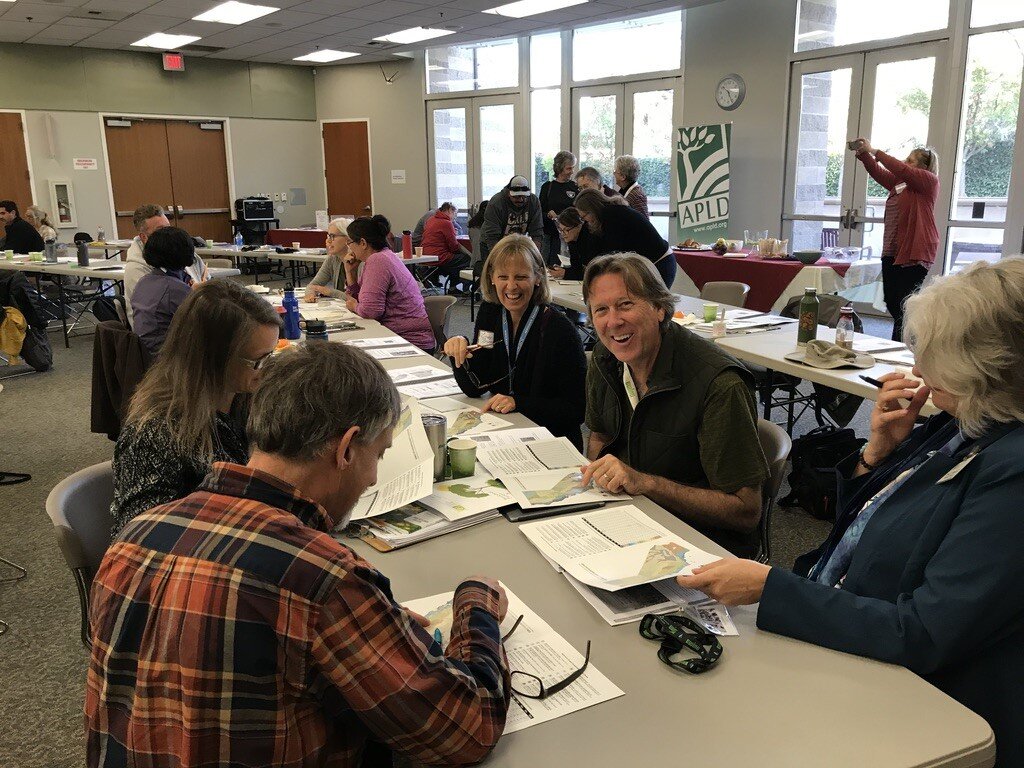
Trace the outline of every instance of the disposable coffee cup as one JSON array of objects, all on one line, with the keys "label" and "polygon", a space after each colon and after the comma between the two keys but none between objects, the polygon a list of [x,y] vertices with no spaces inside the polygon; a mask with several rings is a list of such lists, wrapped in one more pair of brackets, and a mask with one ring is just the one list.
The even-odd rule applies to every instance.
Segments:
[{"label": "disposable coffee cup", "polygon": [[719,307],[718,303],[705,303],[703,306],[703,314],[704,322],[709,323],[714,322],[717,318]]},{"label": "disposable coffee cup", "polygon": [[207,238],[205,242],[207,247],[210,248],[214,247],[214,243],[213,239],[212,239]]},{"label": "disposable coffee cup", "polygon": [[473,440],[462,438],[454,438],[448,441],[447,446],[452,479],[466,478],[474,475],[475,469],[477,444]]},{"label": "disposable coffee cup", "polygon": [[300,250],[301,248],[301,243],[297,241],[293,242],[292,243],[292,248],[296,250]]},{"label": "disposable coffee cup", "polygon": [[14,256],[14,252],[12,249],[8,249],[4,251],[4,258],[7,260],[13,260]]},{"label": "disposable coffee cup", "polygon": [[418,256],[423,256],[424,252],[423,247],[416,247],[415,250],[415,255]]}]

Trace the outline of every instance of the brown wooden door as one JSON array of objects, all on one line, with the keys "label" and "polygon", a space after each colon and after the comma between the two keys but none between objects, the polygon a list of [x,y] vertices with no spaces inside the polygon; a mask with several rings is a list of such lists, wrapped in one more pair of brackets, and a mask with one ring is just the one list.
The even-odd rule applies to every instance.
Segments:
[{"label": "brown wooden door", "polygon": [[331,216],[361,216],[372,214],[368,128],[366,121],[350,122],[328,122],[323,125],[323,139],[328,211]]},{"label": "brown wooden door", "polygon": [[206,123],[221,126],[220,130],[202,129],[198,123],[179,121],[167,121],[167,143],[169,152],[171,180],[177,212],[177,225],[186,229],[190,234],[219,241],[229,241],[231,237],[231,202],[229,194],[225,138],[222,123]]},{"label": "brown wooden door", "polygon": [[174,201],[167,137],[166,121],[161,120],[133,120],[128,127],[105,124],[105,132],[117,227],[117,237],[130,238],[137,234],[132,221],[134,211],[139,205],[152,203],[172,210]]},{"label": "brown wooden door", "polygon": [[[33,204],[33,197],[30,183],[28,163],[25,150],[24,129],[20,113],[0,113],[0,199],[9,199],[14,201],[22,214],[29,205]],[[55,212],[49,211],[51,220],[56,221]],[[50,202],[41,206],[48,210]]]}]

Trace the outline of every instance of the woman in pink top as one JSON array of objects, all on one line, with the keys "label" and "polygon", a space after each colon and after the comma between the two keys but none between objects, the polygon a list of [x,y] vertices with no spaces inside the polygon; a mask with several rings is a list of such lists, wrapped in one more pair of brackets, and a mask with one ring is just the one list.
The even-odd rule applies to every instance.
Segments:
[{"label": "woman in pink top", "polygon": [[858,158],[870,175],[889,192],[885,208],[882,253],[882,275],[884,302],[894,321],[892,339],[902,341],[903,332],[903,305],[907,298],[919,290],[935,260],[939,237],[933,210],[939,190],[938,157],[934,150],[921,147],[914,149],[903,162],[873,147],[866,139],[860,138],[853,144]]},{"label": "woman in pink top", "polygon": [[[349,254],[344,261],[345,267],[349,309],[364,318],[376,320],[389,329],[425,351],[432,352],[436,344],[417,282],[398,256],[388,246],[390,223],[383,215],[356,218],[346,229],[350,241],[348,248]],[[364,264],[362,276],[358,274],[360,262]]]}]

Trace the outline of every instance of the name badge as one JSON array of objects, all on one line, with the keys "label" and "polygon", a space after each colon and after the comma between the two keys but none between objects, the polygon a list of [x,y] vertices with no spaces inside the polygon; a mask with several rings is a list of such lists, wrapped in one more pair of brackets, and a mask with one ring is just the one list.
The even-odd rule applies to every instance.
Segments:
[{"label": "name badge", "polygon": [[978,454],[975,452],[971,452],[937,481],[937,484],[942,484],[952,480],[967,466],[975,459]]},{"label": "name badge", "polygon": [[893,189],[894,193],[898,194],[902,193],[905,189],[907,185],[906,183],[901,183],[896,185]]},{"label": "name badge", "polygon": [[495,339],[493,332],[482,330],[478,332],[477,339],[477,344],[485,346],[493,344]]}]

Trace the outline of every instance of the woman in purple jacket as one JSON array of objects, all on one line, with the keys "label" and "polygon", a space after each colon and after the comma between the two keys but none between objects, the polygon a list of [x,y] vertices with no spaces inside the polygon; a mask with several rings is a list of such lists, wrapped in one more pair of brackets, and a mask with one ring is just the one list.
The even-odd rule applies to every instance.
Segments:
[{"label": "woman in purple jacket", "polygon": [[[344,261],[348,296],[347,307],[361,317],[378,321],[387,328],[423,350],[432,352],[436,344],[417,282],[398,256],[389,247],[390,223],[383,215],[356,218],[346,229],[350,241],[348,248],[349,254]],[[365,264],[360,277],[359,263]]]}]

